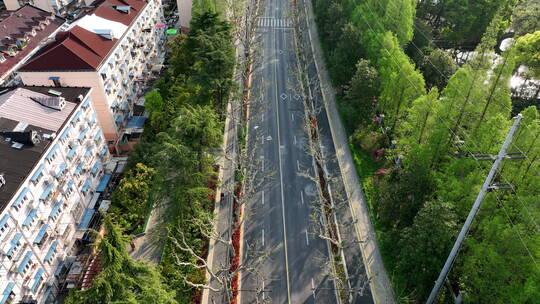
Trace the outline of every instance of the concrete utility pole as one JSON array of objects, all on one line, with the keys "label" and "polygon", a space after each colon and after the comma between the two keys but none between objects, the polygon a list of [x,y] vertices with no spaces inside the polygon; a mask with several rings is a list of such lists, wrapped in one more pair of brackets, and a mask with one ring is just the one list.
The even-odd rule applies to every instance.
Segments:
[{"label": "concrete utility pole", "polygon": [[470,212],[447,259],[432,290],[426,303],[430,304],[434,303],[441,288],[450,270],[460,248],[469,230],[475,216],[478,211],[486,192],[491,189],[496,187],[492,187],[491,183],[501,161],[507,157],[506,151],[518,126],[520,121],[524,117],[519,113],[515,118],[513,125],[508,134],[497,156],[493,158],[494,161],[490,171],[478,195]]}]

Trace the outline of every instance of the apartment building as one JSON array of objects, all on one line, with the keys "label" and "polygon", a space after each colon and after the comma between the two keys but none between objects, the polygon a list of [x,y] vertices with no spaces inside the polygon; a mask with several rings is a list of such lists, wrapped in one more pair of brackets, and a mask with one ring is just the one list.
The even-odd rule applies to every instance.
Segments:
[{"label": "apartment building", "polygon": [[134,115],[134,106],[148,87],[148,82],[161,67],[164,59],[165,28],[160,0],[103,0],[83,17],[72,23],[68,31],[59,33],[56,37],[56,41],[45,47],[18,70],[24,84],[46,86],[54,85],[61,86],[92,86],[92,103],[97,112],[99,121],[111,150],[117,153],[129,150],[134,146],[129,143],[137,140],[140,133],[133,132],[133,127],[126,131],[126,126],[136,125],[144,120]]},{"label": "apartment building", "polygon": [[0,11],[0,86],[13,86],[18,80],[14,72],[21,66],[57,33],[65,22],[65,20],[53,14],[32,6],[26,5],[14,11]]},{"label": "apartment building", "polygon": [[0,168],[0,303],[45,303],[57,293],[59,272],[66,258],[75,254],[78,249],[77,240],[82,237],[97,207],[91,205],[103,176],[103,165],[109,158],[107,146],[96,119],[97,115],[93,108],[90,88],[17,87],[3,89],[0,93]]}]

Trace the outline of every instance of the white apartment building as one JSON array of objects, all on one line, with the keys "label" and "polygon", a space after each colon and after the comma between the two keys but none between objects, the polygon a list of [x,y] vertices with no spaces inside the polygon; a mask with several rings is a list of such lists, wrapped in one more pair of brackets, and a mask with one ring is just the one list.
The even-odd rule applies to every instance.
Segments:
[{"label": "white apartment building", "polygon": [[144,120],[134,114],[134,107],[139,98],[143,96],[149,80],[153,78],[153,72],[158,72],[162,66],[164,56],[165,28],[160,0],[105,0],[83,17],[72,23],[69,31],[58,33],[56,41],[47,46],[18,70],[24,85],[57,86],[88,86],[92,88],[92,103],[97,112],[99,124],[102,128],[111,151],[119,152],[133,149],[132,141],[138,137],[134,132]]},{"label": "white apartment building", "polygon": [[17,303],[45,303],[49,297],[54,297],[58,289],[58,274],[66,257],[72,256],[77,250],[76,239],[81,238],[97,207],[91,205],[103,175],[103,165],[109,157],[107,146],[96,120],[96,113],[93,108],[90,88],[19,87],[0,91],[0,174],[0,304]]}]

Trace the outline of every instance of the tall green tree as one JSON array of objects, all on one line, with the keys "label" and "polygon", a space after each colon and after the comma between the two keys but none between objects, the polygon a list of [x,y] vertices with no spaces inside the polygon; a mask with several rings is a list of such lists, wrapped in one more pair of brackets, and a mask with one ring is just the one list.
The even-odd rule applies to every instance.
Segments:
[{"label": "tall green tree", "polygon": [[540,1],[532,0],[525,0],[523,1],[519,1],[516,6],[512,13],[512,27],[515,31],[516,35],[520,36],[540,30],[540,18],[537,17],[540,16]]},{"label": "tall green tree", "polygon": [[155,170],[141,163],[137,163],[133,168],[129,169],[121,180],[117,188],[112,195],[112,202],[111,213],[115,215],[118,222],[126,231],[131,232],[135,229],[142,226],[146,209],[149,207],[154,175],[155,175]]},{"label": "tall green tree", "polygon": [[409,227],[405,228],[401,234],[401,238],[398,244],[400,249],[398,269],[400,274],[407,276],[414,273],[414,279],[403,278],[407,285],[407,289],[413,292],[416,298],[420,300],[426,299],[445,261],[459,230],[458,218],[451,204],[439,201],[430,201],[425,204],[415,217],[413,224]]},{"label": "tall green tree", "polygon": [[540,78],[540,30],[533,33],[524,35],[517,40],[515,44],[514,49],[516,56],[516,61],[518,64],[522,64],[526,65],[529,69],[531,76],[535,78]]},{"label": "tall green tree", "polygon": [[457,66],[454,61],[452,57],[446,52],[440,49],[435,49],[428,54],[423,56],[420,67],[419,67],[426,81],[429,86],[435,86],[441,91],[446,85],[448,80],[453,73],[457,70]]},{"label": "tall green tree", "polygon": [[73,291],[66,300],[66,304],[96,304],[109,303],[118,304],[122,303],[141,304],[151,303],[164,304],[176,304],[175,293],[167,288],[161,276],[154,266],[143,262],[137,262],[132,259],[127,252],[126,247],[126,238],[122,233],[121,229],[106,216],[103,222],[105,227],[106,235],[100,239],[97,247],[102,267],[100,272],[94,279],[91,287],[87,290]]},{"label": "tall green tree", "polygon": [[170,134],[173,134],[178,141],[188,146],[198,155],[199,163],[199,171],[202,171],[203,162],[203,158],[211,152],[217,152],[214,150],[222,144],[222,134],[223,126],[220,122],[217,114],[211,107],[207,106],[186,106],[181,110],[177,119],[173,122]]},{"label": "tall green tree", "polygon": [[371,120],[375,111],[375,102],[380,93],[380,84],[379,75],[376,69],[372,66],[368,60],[361,59],[356,65],[356,71],[350,82],[350,83],[346,90],[345,99],[347,103],[348,113],[355,117],[350,117],[358,124],[365,126],[370,123]]},{"label": "tall green tree", "polygon": [[356,26],[351,23],[348,23],[343,26],[341,35],[335,47],[332,52],[330,59],[331,64],[330,68],[330,72],[334,80],[336,85],[342,86],[348,83],[355,72],[355,65],[363,55],[363,48],[361,43],[362,39],[362,31]]},{"label": "tall green tree", "polygon": [[380,105],[380,109],[387,114],[390,132],[393,132],[406,111],[410,106],[414,100],[425,93],[425,87],[424,80],[421,74],[414,66],[400,47],[396,38],[390,32],[386,32],[382,43],[384,47],[381,51],[381,55],[377,63],[381,77],[381,83],[382,89]]},{"label": "tall green tree", "polygon": [[384,20],[386,30],[389,30],[395,34],[401,46],[407,44],[413,37],[413,25],[415,13],[416,0],[389,0],[387,5]]},{"label": "tall green tree", "polygon": [[170,69],[176,81],[188,86],[199,87],[198,95],[193,97],[201,104],[207,104],[211,102],[219,113],[224,112],[225,104],[234,85],[232,75],[235,62],[234,49],[230,23],[221,19],[218,14],[210,11],[206,11],[200,14],[195,15],[191,22],[191,29],[187,36],[179,36],[174,40],[170,62]]}]

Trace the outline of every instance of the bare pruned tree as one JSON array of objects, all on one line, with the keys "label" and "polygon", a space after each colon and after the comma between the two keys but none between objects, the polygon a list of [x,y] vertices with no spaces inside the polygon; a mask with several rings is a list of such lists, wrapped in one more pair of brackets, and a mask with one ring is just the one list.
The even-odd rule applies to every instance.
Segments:
[{"label": "bare pruned tree", "polygon": [[[252,245],[247,244],[245,260],[250,263],[242,263],[235,269],[231,271],[231,265],[226,261],[221,261],[216,265],[210,267],[205,257],[196,250],[186,239],[186,234],[181,227],[176,227],[172,229],[169,229],[167,235],[172,245],[176,250],[172,250],[172,257],[176,265],[203,269],[211,276],[211,282],[205,283],[195,282],[185,275],[182,278],[185,283],[190,286],[197,289],[207,289],[215,292],[220,299],[218,303],[232,303],[233,288],[232,283],[235,277],[242,272],[252,274],[260,284],[257,284],[255,290],[250,290],[257,295],[257,303],[269,303],[270,297],[264,294],[266,290],[264,288],[264,277],[259,268],[272,253],[272,249],[259,250],[260,246],[256,243]],[[199,231],[206,239],[212,239],[229,247],[234,252],[232,241],[230,237],[226,237],[214,230],[213,219],[209,216],[195,219],[193,219],[195,226],[199,227]],[[178,252],[183,252],[194,259],[185,259]]]},{"label": "bare pruned tree", "polygon": [[238,66],[237,71],[240,78],[240,83],[242,87],[242,117],[245,121],[248,116],[248,104],[250,100],[251,76],[255,68],[255,64],[257,59],[260,48],[259,39],[257,28],[257,22],[261,12],[261,6],[262,0],[226,0],[226,4],[228,8],[227,17],[234,25],[233,32],[238,52]]}]

